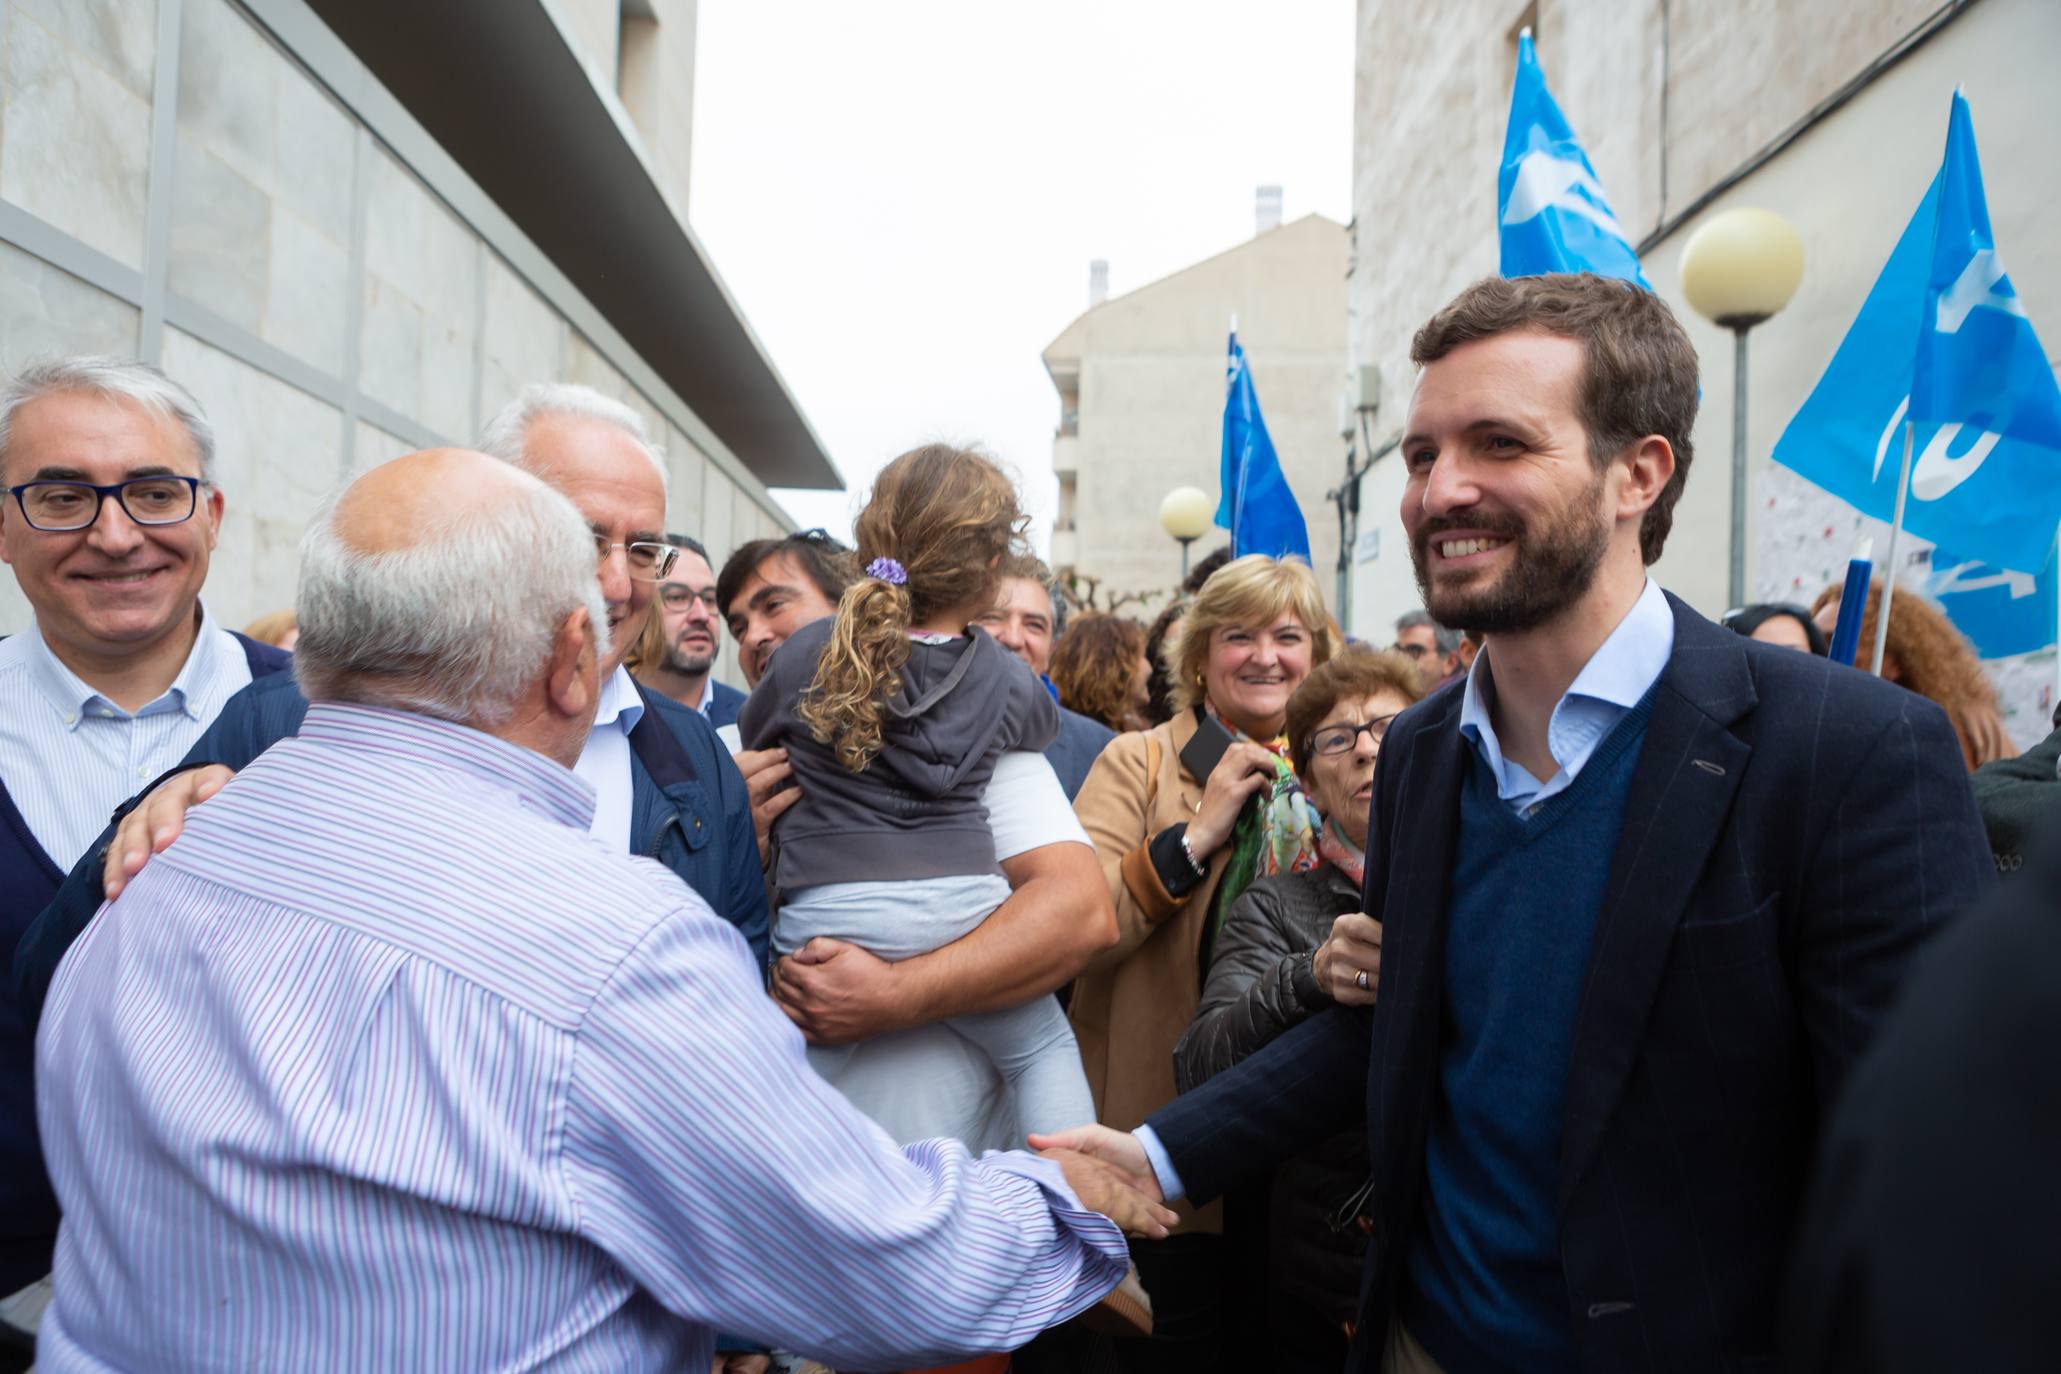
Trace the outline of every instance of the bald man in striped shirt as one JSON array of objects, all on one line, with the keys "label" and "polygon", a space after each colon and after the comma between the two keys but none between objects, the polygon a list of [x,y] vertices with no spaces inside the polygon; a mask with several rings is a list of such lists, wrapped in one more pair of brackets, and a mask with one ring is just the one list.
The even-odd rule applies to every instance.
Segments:
[{"label": "bald man in striped shirt", "polygon": [[954,1141],[896,1147],[808,1069],[800,1035],[759,991],[743,938],[670,873],[589,838],[594,789],[570,770],[590,730],[607,636],[588,529],[567,501],[521,471],[476,454],[443,451],[395,461],[362,477],[313,527],[303,547],[298,674],[313,704],[301,731],[245,768],[88,928],[58,970],[38,1044],[39,1120],[65,1216],[38,1360],[43,1368],[708,1369],[715,1327],[856,1368],[899,1368],[1010,1347],[1095,1302],[1125,1272],[1120,1221],[1145,1235],[1172,1219],[1113,1170],[1077,1156],[970,1155]]}]

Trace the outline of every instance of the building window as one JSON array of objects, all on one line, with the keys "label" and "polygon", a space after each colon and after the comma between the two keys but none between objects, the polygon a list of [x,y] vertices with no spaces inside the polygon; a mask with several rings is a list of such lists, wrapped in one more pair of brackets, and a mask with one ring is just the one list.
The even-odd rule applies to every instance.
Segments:
[{"label": "building window", "polygon": [[624,107],[640,130],[650,133],[659,109],[658,18],[653,0],[620,0],[617,54],[617,93]]}]

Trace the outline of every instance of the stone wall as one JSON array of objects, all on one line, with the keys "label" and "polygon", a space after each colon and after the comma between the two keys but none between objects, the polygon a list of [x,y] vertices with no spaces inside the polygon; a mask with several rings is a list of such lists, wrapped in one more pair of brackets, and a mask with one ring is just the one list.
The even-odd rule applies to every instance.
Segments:
[{"label": "stone wall", "polygon": [[[602,324],[581,328],[583,305],[555,272],[515,266],[541,260],[507,223],[471,222],[453,206],[464,195],[425,178],[452,175],[448,165],[425,171],[364,122],[246,10],[225,0],[0,0],[0,366],[11,370],[34,358],[84,352],[147,357],[192,389],[217,428],[227,517],[205,595],[213,613],[232,627],[291,600],[303,523],[337,482],[426,443],[471,441],[487,418],[532,380],[577,380],[624,401],[643,416],[671,471],[669,527],[701,537],[719,560],[731,544],[787,525],[760,484],[690,434],[685,408],[661,404],[628,379],[636,359]],[[23,630],[29,612],[12,578],[0,579],[0,634]],[[177,36],[176,90],[156,90],[159,33],[168,20]],[[165,185],[150,181],[161,117],[170,113]],[[680,25],[692,45],[692,3]]]},{"label": "stone wall", "polygon": [[[1657,0],[1472,0],[1436,7],[1363,0],[1359,12],[1352,273],[1348,280],[1348,361],[1381,367],[1385,399],[1376,434],[1400,429],[1413,376],[1405,358],[1410,331],[1468,281],[1498,269],[1494,195],[1519,21],[1534,14],[1540,55],[1552,91],[1586,147],[1620,220],[1636,240],[1668,230],[1643,256],[1647,277],[1680,314],[1702,358],[1704,398],[1691,477],[1657,578],[1709,615],[1725,610],[1730,521],[1732,338],[1688,309],[1678,288],[1681,246],[1707,216],[1735,205],[1766,205],[1790,218],[1806,242],[1805,277],[1790,307],[1751,334],[1749,369],[1749,592],[1757,597],[1807,600],[1841,569],[1862,519],[1852,509],[1769,462],[1766,454],[1827,363],[1939,163],[1951,90],[1963,83],[1973,107],[1994,228],[2015,285],[2051,351],[2061,345],[2061,244],[2046,223],[2061,197],[2061,167],[2050,154],[2061,102],[2046,56],[2061,49],[2061,8],[2043,0],[1978,0],[1895,64],[1876,64],[1939,8],[1928,0],[1860,0],[1844,7],[1755,0],[1724,6],[1661,5]],[[1373,636],[1418,601],[1397,514],[1402,472],[1391,457],[1362,486],[1363,522],[1381,522],[1381,557],[1356,569],[1355,629]],[[2044,734],[2053,704],[2053,652],[1992,664],[2013,733],[2026,744]],[[1866,76],[1860,92],[1763,162],[1769,143],[1844,86]],[[1742,169],[1747,175],[1690,219],[1675,223],[1684,209]]]}]

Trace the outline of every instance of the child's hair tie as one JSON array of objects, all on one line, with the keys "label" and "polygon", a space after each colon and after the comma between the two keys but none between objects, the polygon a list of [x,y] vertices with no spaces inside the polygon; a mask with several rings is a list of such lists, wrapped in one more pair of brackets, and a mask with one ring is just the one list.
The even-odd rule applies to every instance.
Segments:
[{"label": "child's hair tie", "polygon": [[907,581],[907,570],[896,560],[885,557],[878,557],[870,562],[865,569],[868,576],[895,586],[904,586]]}]

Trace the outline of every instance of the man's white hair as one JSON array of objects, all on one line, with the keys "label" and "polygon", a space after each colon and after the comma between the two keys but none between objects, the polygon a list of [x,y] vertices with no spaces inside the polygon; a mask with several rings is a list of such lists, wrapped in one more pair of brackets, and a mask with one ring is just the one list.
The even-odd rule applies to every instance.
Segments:
[{"label": "man's white hair", "polygon": [[564,496],[526,474],[521,489],[507,500],[450,516],[413,547],[370,553],[352,547],[335,532],[336,497],[318,514],[302,540],[294,673],[307,698],[391,707],[471,725],[492,726],[507,721],[517,700],[545,669],[556,632],[574,609],[587,609],[599,657],[608,654],[607,609],[595,577],[593,537],[585,520]]},{"label": "man's white hair", "polygon": [[83,355],[31,363],[0,387],[0,465],[4,465],[14,417],[24,405],[47,396],[79,392],[130,402],[157,416],[177,421],[187,432],[195,448],[202,480],[214,482],[215,435],[198,401],[186,389],[150,364],[102,356]]},{"label": "man's white hair", "polygon": [[628,405],[590,387],[569,383],[532,383],[486,424],[479,443],[480,450],[529,471],[535,471],[525,454],[526,431],[535,420],[547,415],[563,415],[591,419],[612,425],[628,434],[651,462],[664,489],[669,489],[669,473],[663,456],[656,449],[641,415]]}]

